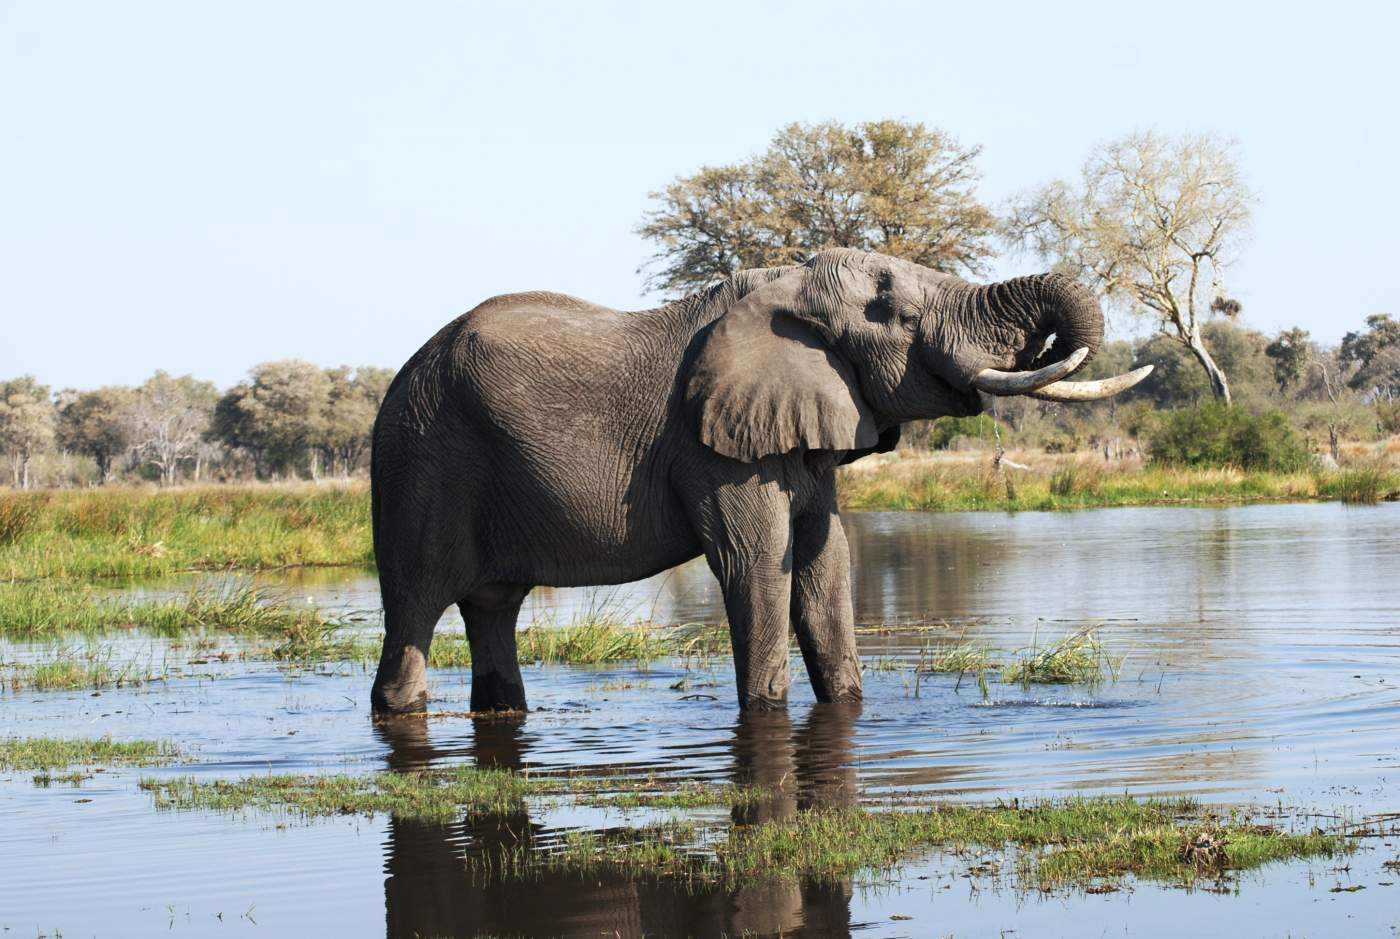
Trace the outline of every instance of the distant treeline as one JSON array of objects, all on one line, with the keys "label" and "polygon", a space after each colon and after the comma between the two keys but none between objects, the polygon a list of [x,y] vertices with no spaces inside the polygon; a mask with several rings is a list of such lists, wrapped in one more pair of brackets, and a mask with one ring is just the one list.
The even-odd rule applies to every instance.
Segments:
[{"label": "distant treeline", "polygon": [[[28,375],[0,383],[0,450],[6,457],[12,487],[83,486],[119,480],[162,482],[348,476],[366,470],[374,417],[394,370],[367,366],[326,369],[295,359],[258,364],[244,381],[221,393],[211,382],[158,372],[138,387],[115,386],[54,392]],[[1286,428],[1297,435],[1296,449],[1328,454],[1340,461],[1342,441],[1368,441],[1400,433],[1400,322],[1385,314],[1372,316],[1337,347],[1321,347],[1299,328],[1270,337],[1225,316],[1205,324],[1202,337],[1232,386],[1236,409],[1274,421],[1246,428],[1271,427],[1275,437]],[[1142,441],[1167,438],[1151,431],[1172,413],[1214,400],[1209,379],[1185,345],[1161,334],[1140,342],[1110,341],[1084,370],[1083,378],[1104,377],[1146,364],[1156,366],[1152,375],[1129,393],[1090,405],[1060,405],[1023,397],[988,400],[988,415],[921,423],[906,429],[905,445],[923,449],[1001,444],[1057,452],[1100,450],[1112,456],[1137,454]],[[1201,425],[1187,422],[1175,437],[1199,435]],[[1243,451],[1232,460],[1238,465],[1250,464]],[[1211,459],[1231,463],[1229,452]]]},{"label": "distant treeline", "polygon": [[162,482],[349,475],[366,468],[373,420],[395,371],[371,366],[322,368],[300,360],[280,360],[255,366],[246,380],[223,392],[209,382],[159,371],[138,387],[108,386],[90,390],[65,389],[56,394],[30,376],[0,382],[0,449],[8,459],[9,481],[16,488],[101,484],[116,480]]}]

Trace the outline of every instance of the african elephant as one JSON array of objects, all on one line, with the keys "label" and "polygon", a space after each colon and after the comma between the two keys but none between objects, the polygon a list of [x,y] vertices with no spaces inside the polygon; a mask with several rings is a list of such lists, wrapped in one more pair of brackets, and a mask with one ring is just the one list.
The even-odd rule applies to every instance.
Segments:
[{"label": "african elephant", "polygon": [[459,604],[472,656],[472,710],[524,709],[526,701],[516,654],[515,624],[521,603],[532,587],[615,584],[641,579],[703,554],[720,583],[728,616],[741,709],[783,706],[789,686],[788,635],[793,628],[819,701],[859,700],[862,683],[855,642],[847,544],[838,518],[834,470],[840,464],[896,446],[901,422],[981,412],[981,394],[1030,394],[1053,401],[1090,400],[1121,391],[1146,375],[1146,369],[1097,382],[1065,382],[1102,341],[1103,317],[1091,293],[1063,274],[1042,274],[981,286],[895,258],[851,249],[824,250],[802,265],[743,271],[670,305],[642,312],[620,312],[560,294],[535,292],[493,297],[444,327],[407,362],[386,392],[372,435],[372,516],[386,633],[371,700],[377,714],[422,710],[426,701],[426,663],[435,624],[448,604]]}]

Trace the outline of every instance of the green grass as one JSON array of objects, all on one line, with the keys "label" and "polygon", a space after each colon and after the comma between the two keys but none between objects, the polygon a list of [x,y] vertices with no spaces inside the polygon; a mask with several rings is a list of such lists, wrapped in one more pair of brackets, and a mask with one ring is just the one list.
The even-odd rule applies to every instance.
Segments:
[{"label": "green grass", "polygon": [[1363,479],[1360,471],[1324,472],[1278,472],[1150,467],[1110,468],[1093,460],[1050,460],[1030,470],[992,471],[988,458],[971,462],[922,458],[914,458],[867,466],[856,464],[838,475],[838,492],[844,509],[940,511],[1017,510],[1050,510],[1141,505],[1201,505],[1346,499],[1348,492],[1376,490],[1377,498],[1400,489],[1400,470],[1377,468]]},{"label": "green grass", "polygon": [[[0,582],[49,578],[151,577],[192,570],[250,570],[319,565],[369,565],[373,563],[368,487],[362,482],[332,484],[218,485],[165,489],[117,487],[76,491],[7,492],[0,495]],[[838,482],[842,505],[847,508],[940,511],[1052,509],[1155,504],[1207,504],[1324,499],[1371,501],[1400,491],[1400,471],[1382,466],[1334,472],[1244,472],[1236,469],[1110,468],[1092,459],[1045,460],[1029,471],[994,472],[984,457],[974,461],[913,457],[884,463],[861,463],[840,472]]]},{"label": "green grass", "polygon": [[231,485],[170,489],[116,488],[76,491],[11,492],[0,495],[0,581],[38,578],[149,577],[189,570],[257,569],[313,565],[372,565],[368,488],[364,483],[347,484]]},{"label": "green grass", "polygon": [[[1079,684],[1096,685],[1107,680],[1116,680],[1123,658],[1110,654],[1097,636],[1096,627],[1088,625],[1044,647],[1035,642],[1030,647],[1003,654],[985,644],[962,643],[947,649],[926,645],[912,666],[915,672],[923,674],[952,674],[975,677],[983,694],[989,694],[989,674],[999,674],[1003,682],[1022,684]],[[882,670],[899,671],[892,663]]]},{"label": "green grass", "polygon": [[[634,878],[669,878],[735,883],[774,878],[837,879],[865,870],[890,870],[933,849],[1016,848],[1016,873],[1022,885],[1042,889],[1082,887],[1127,876],[1184,885],[1285,859],[1340,855],[1352,850],[1343,834],[1291,831],[1253,823],[1242,813],[1220,814],[1187,799],[1073,798],[1032,803],[983,805],[942,803],[913,808],[816,810],[748,826],[678,817],[639,827],[573,831],[547,848],[522,844],[466,857],[467,867],[495,877],[527,877],[548,869],[583,874],[605,870]],[[258,811],[312,818],[350,814],[390,814],[406,819],[447,824],[467,814],[506,814],[521,811],[532,798],[620,808],[679,809],[752,804],[774,794],[763,789],[695,783],[676,785],[648,779],[586,776],[532,776],[493,768],[459,767],[418,773],[309,776],[271,775],[212,781],[191,777],[140,780],[160,810]]]},{"label": "green grass", "polygon": [[46,660],[0,663],[0,687],[12,691],[28,690],[43,691],[98,690],[109,688],[137,686],[169,676],[166,669],[156,672],[134,661],[114,661],[112,650],[98,646],[84,646],[73,648],[55,648]]},{"label": "green grass", "polygon": [[1098,684],[1107,678],[1116,679],[1123,659],[1109,655],[1099,640],[1093,627],[1085,627],[1043,648],[1034,645],[1005,666],[1002,672],[1003,680],[1008,683],[1033,684]]},{"label": "green grass", "polygon": [[1395,475],[1377,462],[1356,466],[1350,466],[1337,473],[1330,474],[1321,485],[1324,497],[1352,504],[1373,504],[1385,499],[1394,499],[1400,495],[1400,484]]},{"label": "green grass", "polygon": [[[791,818],[720,830],[683,820],[603,833],[579,830],[553,851],[510,846],[493,855],[469,857],[467,863],[495,876],[524,877],[546,868],[583,874],[605,870],[637,878],[663,877],[740,884],[765,879],[837,880],[864,870],[888,871],[933,849],[1017,848],[1016,873],[1023,888],[1087,887],[1126,876],[1175,884],[1189,884],[1285,859],[1344,854],[1352,848],[1341,834],[1298,833],[1221,819],[1190,802],[1075,798],[1027,806],[939,805],[911,811],[833,810],[799,813]],[[1190,850],[1199,842],[1213,847],[1205,854]]]},{"label": "green grass", "polygon": [[28,738],[13,737],[0,740],[0,770],[52,770],[75,766],[151,765],[170,762],[180,758],[182,754],[178,747],[166,741],[150,740],[115,741],[109,737],[95,738]]},{"label": "green grass", "polygon": [[363,775],[262,775],[233,780],[203,780],[195,777],[143,778],[138,786],[152,795],[156,808],[176,810],[204,809],[231,813],[250,809],[312,818],[348,814],[393,814],[398,818],[445,823],[466,814],[499,814],[522,810],[528,797],[561,797],[581,804],[622,808],[690,808],[719,805],[750,804],[765,795],[764,791],[731,785],[711,786],[698,783],[668,784],[651,777],[637,779],[603,776],[530,776],[501,769],[468,766],[414,773],[381,772]]},{"label": "green grass", "polygon": [[[517,631],[517,660],[522,664],[604,665],[623,662],[644,665],[664,657],[694,658],[711,656],[728,649],[728,633],[716,627],[690,626],[674,627],[623,623],[600,616],[587,616],[573,622],[556,625],[548,620]],[[382,646],[377,636],[345,636],[334,623],[321,629],[310,629],[284,637],[279,643],[258,647],[254,654],[275,660],[305,663],[329,661],[376,662]],[[463,668],[471,665],[470,644],[461,635],[438,635],[429,650],[430,668]]]},{"label": "green grass", "polygon": [[100,595],[89,588],[61,582],[46,581],[0,584],[0,637],[31,640],[76,634],[97,635],[130,628],[169,637],[196,630],[266,637],[309,637],[341,622],[304,602],[292,602],[280,592],[261,586],[208,583],[197,585],[181,598],[137,601]]}]

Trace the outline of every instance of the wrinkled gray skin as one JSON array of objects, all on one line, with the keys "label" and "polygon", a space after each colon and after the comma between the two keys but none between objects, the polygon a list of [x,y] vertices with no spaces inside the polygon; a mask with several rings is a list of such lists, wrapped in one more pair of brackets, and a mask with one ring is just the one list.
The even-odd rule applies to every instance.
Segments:
[{"label": "wrinkled gray skin", "polygon": [[515,620],[531,587],[617,584],[649,576],[703,554],[722,587],[733,645],[740,708],[783,707],[789,687],[787,636],[795,630],[816,697],[823,702],[861,698],[846,540],[837,514],[834,469],[845,461],[893,448],[903,421],[980,413],[981,399],[970,383],[981,369],[1034,369],[1100,343],[1103,319],[1091,294],[1067,278],[1049,273],[982,287],[901,260],[852,250],[831,250],[800,266],[744,271],[711,288],[659,309],[628,314],[549,292],[494,297],[447,325],[410,359],[388,390],[374,429],[372,472],[374,540],[386,620],[386,636],[371,698],[377,714],[422,710],[426,701],[426,661],[435,624],[448,604],[459,604],[473,655],[472,710],[524,709],[526,700],[516,656]]}]

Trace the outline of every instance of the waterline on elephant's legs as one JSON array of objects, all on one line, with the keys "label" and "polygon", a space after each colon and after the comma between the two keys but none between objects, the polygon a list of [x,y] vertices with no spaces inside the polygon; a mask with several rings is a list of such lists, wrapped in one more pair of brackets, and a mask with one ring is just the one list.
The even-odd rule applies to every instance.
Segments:
[{"label": "waterline on elephant's legs", "polygon": [[523,592],[519,598],[496,609],[484,609],[466,602],[459,604],[466,626],[472,661],[472,682],[470,707],[473,712],[504,711],[526,711],[526,699],[518,659],[515,624],[523,597]]},{"label": "waterline on elephant's legs", "polygon": [[371,694],[372,708],[375,713],[391,715],[425,711],[427,701],[426,662],[424,653],[417,646],[408,645],[392,653],[386,650],[382,656]]}]

